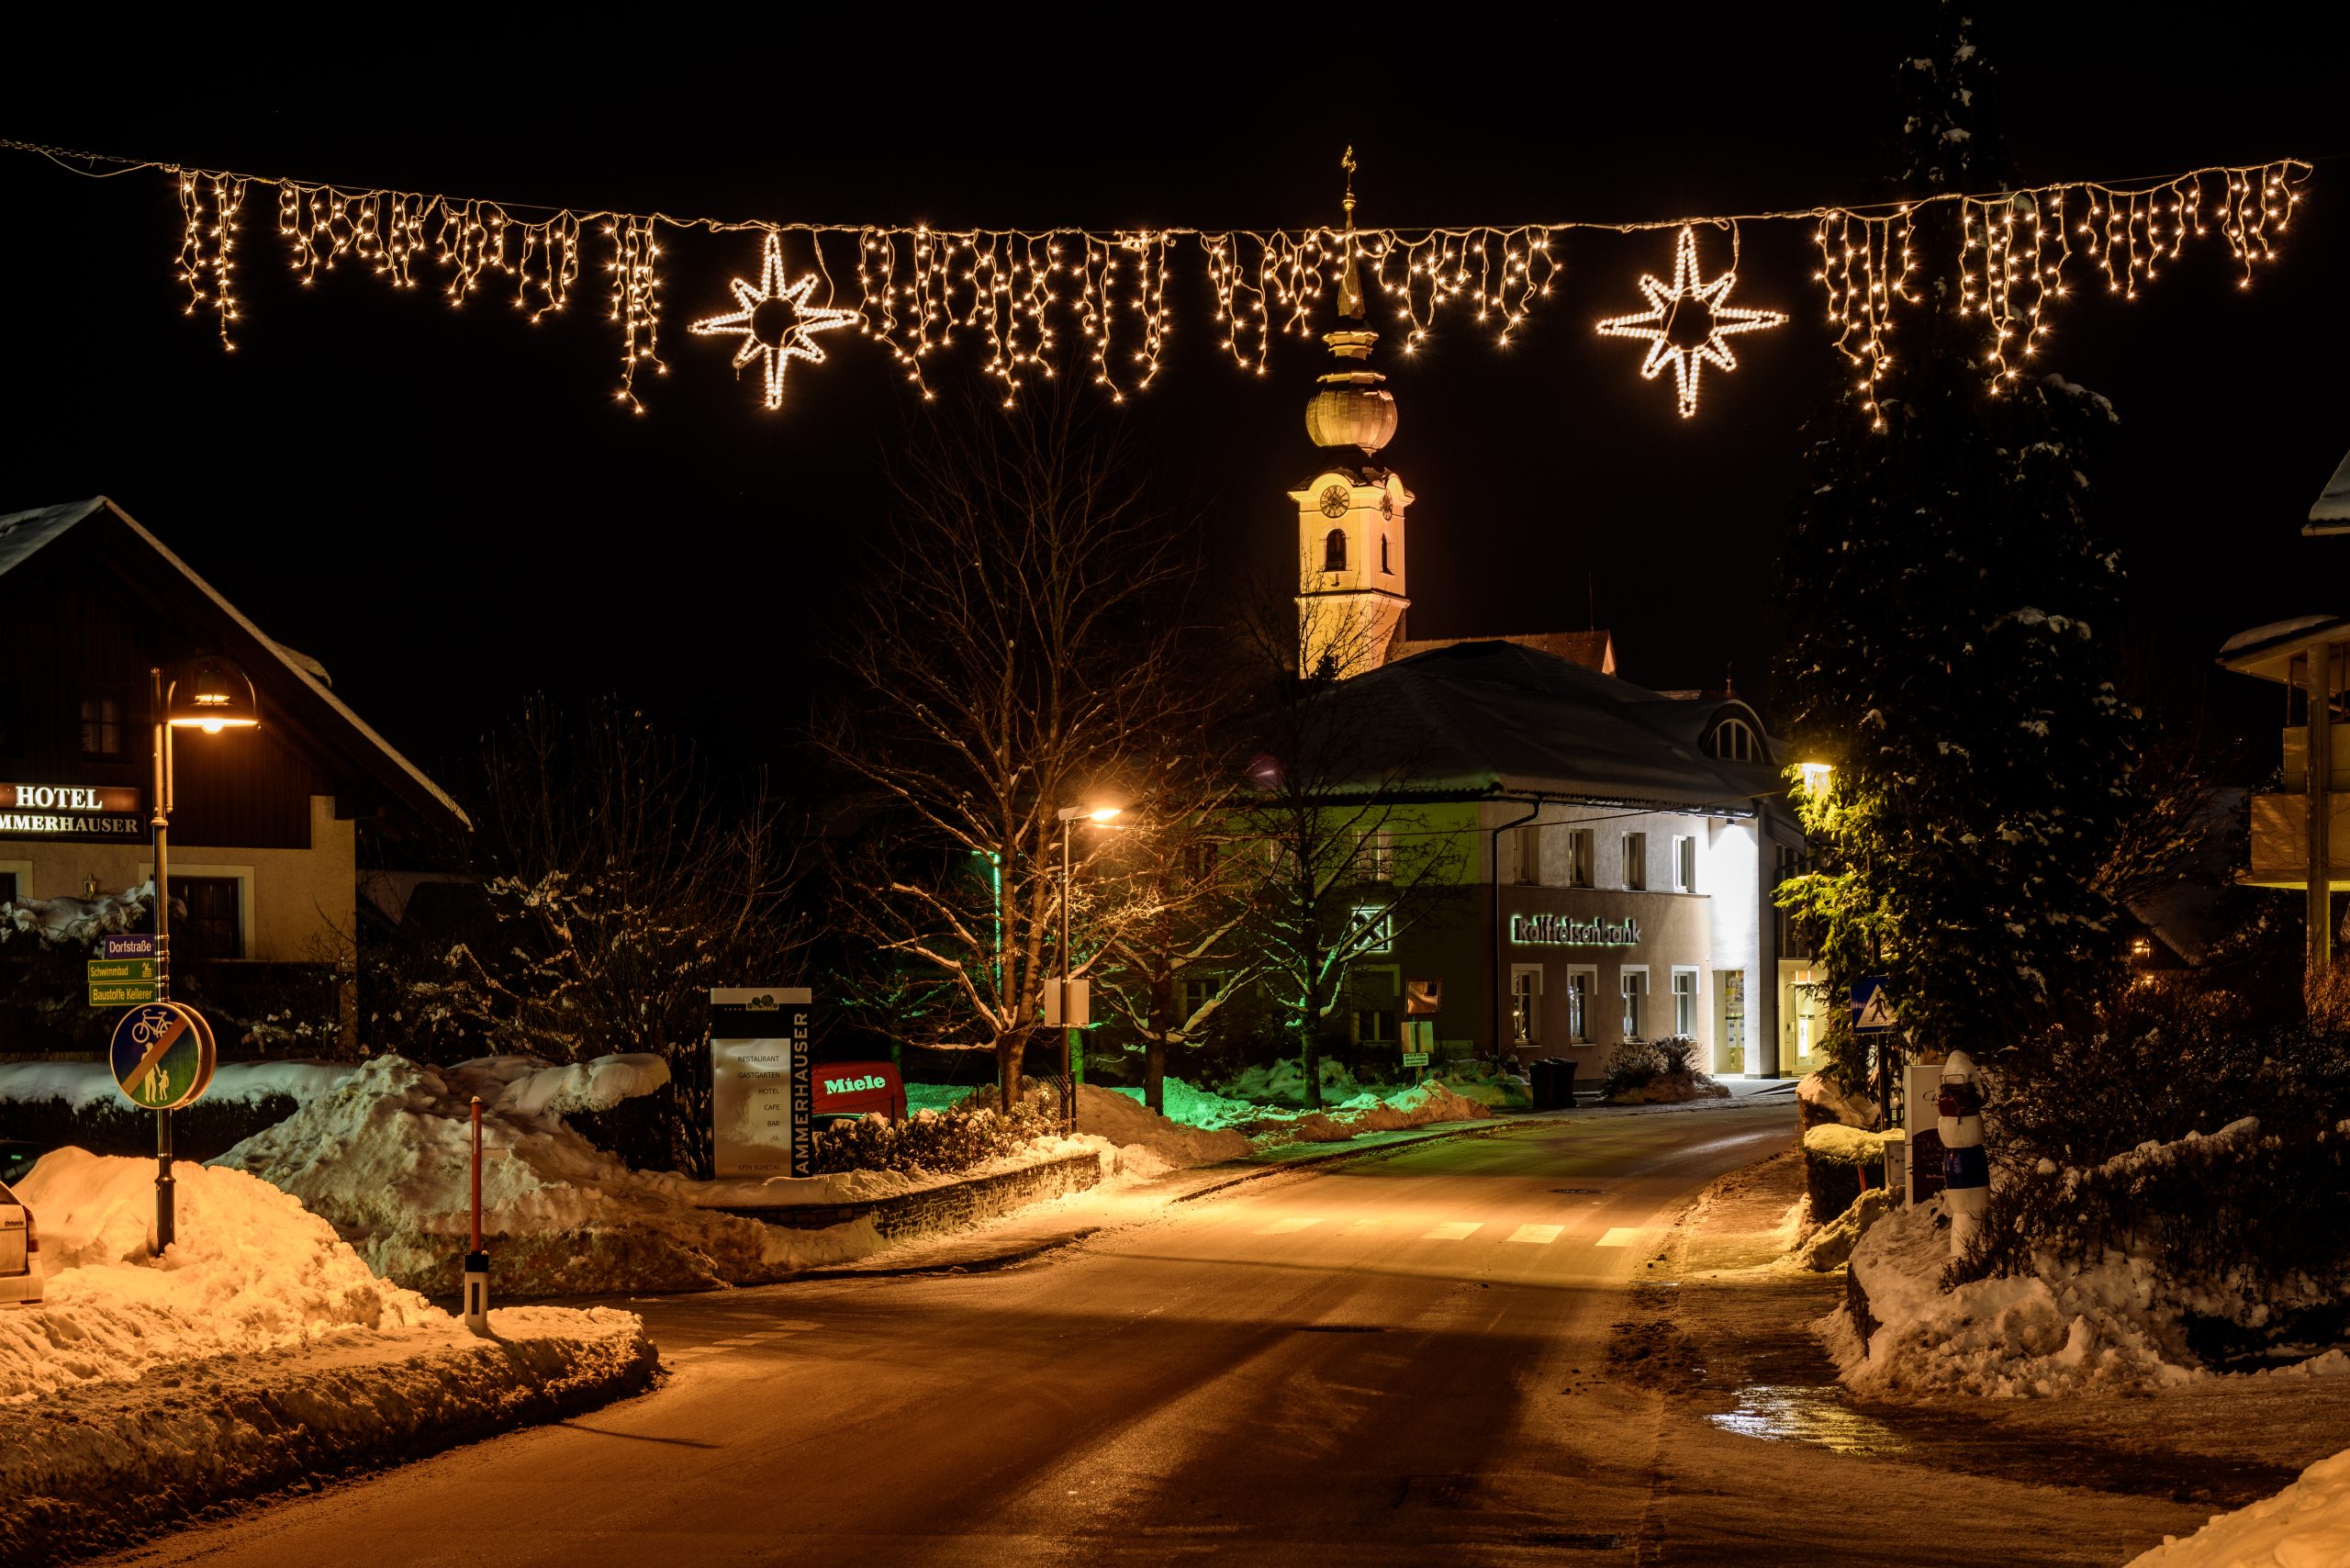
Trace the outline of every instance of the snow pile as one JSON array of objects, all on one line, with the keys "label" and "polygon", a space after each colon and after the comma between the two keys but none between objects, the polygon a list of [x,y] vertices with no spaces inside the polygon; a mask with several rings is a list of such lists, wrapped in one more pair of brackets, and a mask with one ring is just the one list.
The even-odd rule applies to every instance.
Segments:
[{"label": "snow pile", "polygon": [[1878,1118],[1878,1107],[1865,1096],[1850,1092],[1823,1071],[1815,1070],[1799,1081],[1796,1090],[1801,1119],[1807,1126],[1821,1123],[1837,1123],[1854,1127],[1872,1127]]},{"label": "snow pile", "polygon": [[1446,1070],[1439,1081],[1453,1093],[1491,1109],[1530,1109],[1534,1103],[1528,1080],[1509,1072],[1483,1072],[1470,1069],[1453,1069]]},{"label": "snow pile", "polygon": [[2117,1252],[2087,1268],[2042,1255],[2029,1276],[1988,1278],[1944,1293],[1939,1282],[1949,1260],[1949,1230],[1938,1198],[1896,1210],[1870,1226],[1853,1247],[1849,1268],[1877,1326],[1863,1343],[1848,1309],[1840,1309],[1818,1326],[1848,1386],[1871,1394],[1923,1394],[1950,1392],[1998,1396],[2046,1396],[2090,1392],[2141,1393],[2185,1383],[2202,1374],[2186,1344],[2177,1307],[2163,1301],[2151,1262]]},{"label": "snow pile", "polygon": [[1332,1109],[1277,1124],[1264,1137],[1269,1143],[1342,1141],[1366,1133],[1405,1129],[1437,1123],[1483,1118],[1492,1114],[1484,1106],[1461,1097],[1440,1081],[1432,1081],[1397,1092],[1384,1099],[1366,1092]]},{"label": "snow pile", "polygon": [[504,1084],[493,1102],[496,1109],[509,1114],[536,1118],[609,1110],[625,1099],[654,1092],[670,1081],[667,1061],[648,1052],[603,1056],[586,1062],[553,1067],[528,1057],[492,1058],[464,1064],[458,1071],[490,1078]]},{"label": "snow pile", "polygon": [[[310,1060],[274,1060],[221,1063],[205,1096],[206,1103],[254,1103],[273,1094],[284,1094],[301,1105],[333,1089],[356,1070],[355,1064]],[[96,1103],[119,1101],[118,1090],[106,1062],[30,1061],[0,1064],[0,1103],[31,1103],[58,1099],[77,1111]]]},{"label": "snow pile", "polygon": [[1786,1260],[1797,1269],[1825,1273],[1846,1264],[1859,1240],[1890,1209],[1890,1198],[1885,1187],[1864,1188],[1854,1201],[1828,1224],[1813,1226],[1808,1224],[1808,1199],[1798,1201],[1795,1232],[1790,1237]]},{"label": "snow pile", "polygon": [[176,1171],[176,1242],[160,1260],[149,1255],[155,1205],[154,1166],[151,1160],[98,1157],[70,1148],[46,1155],[15,1190],[37,1215],[47,1279],[42,1306],[0,1311],[0,1403],[86,1383],[131,1380],[161,1361],[183,1363],[214,1356],[266,1351],[338,1334],[361,1338],[452,1324],[417,1294],[380,1281],[325,1221],[305,1211],[300,1201],[241,1171],[181,1165]]},{"label": "snow pile", "polygon": [[[1163,1169],[1202,1165],[1245,1157],[1253,1151],[1248,1138],[1239,1132],[1192,1125],[1185,1119],[1154,1113],[1139,1103],[1139,1092],[1127,1092],[1080,1083],[1078,1097],[1078,1131],[1102,1137],[1123,1149],[1141,1148]],[[1171,1112],[1182,1104],[1174,1092],[1181,1081],[1166,1080],[1168,1103]]]},{"label": "snow pile", "polygon": [[2350,1450],[2311,1465],[2293,1484],[2273,1496],[2214,1518],[2195,1534],[2183,1540],[2166,1537],[2164,1544],[2134,1559],[2128,1568],[2336,1568],[2350,1561]]},{"label": "snow pile", "polygon": [[251,1172],[296,1195],[350,1241],[380,1274],[420,1289],[453,1290],[468,1244],[469,1097],[484,1099],[483,1205],[496,1290],[508,1295],[698,1288],[774,1280],[797,1270],[865,1255],[879,1244],[868,1219],[820,1231],[790,1231],[697,1208],[678,1193],[677,1181],[633,1172],[543,1109],[576,1094],[588,1103],[623,1084],[655,1078],[625,1057],[580,1079],[530,1058],[504,1058],[440,1070],[389,1055],[366,1062],[340,1087],[227,1152],[217,1163]]}]

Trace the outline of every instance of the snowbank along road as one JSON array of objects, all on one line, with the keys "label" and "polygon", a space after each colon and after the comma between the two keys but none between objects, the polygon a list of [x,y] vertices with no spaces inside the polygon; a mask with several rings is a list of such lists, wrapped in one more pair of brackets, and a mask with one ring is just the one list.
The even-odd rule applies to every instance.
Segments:
[{"label": "snowbank along road", "polygon": [[[1247,1561],[1256,1564],[2109,1562],[2122,1554],[2103,1499],[2087,1524],[2060,1489],[1960,1482],[1780,1443],[1725,1437],[1676,1446],[1671,1395],[1606,1372],[1631,1282],[1658,1281],[1657,1245],[1682,1204],[1714,1176],[1790,1146],[1793,1116],[1781,1107],[1550,1121],[1256,1182],[1017,1268],[992,1273],[801,1283],[638,1302],[674,1375],[659,1391],[564,1424],[501,1439],[150,1546],[135,1561],[302,1568],[363,1549],[372,1563],[639,1564],[655,1561],[875,1564],[1154,1563]],[[1899,1497],[1914,1479],[1927,1503],[2001,1510],[2009,1544],[1989,1557],[1937,1525],[1914,1553],[1870,1531],[1854,1499]]]}]

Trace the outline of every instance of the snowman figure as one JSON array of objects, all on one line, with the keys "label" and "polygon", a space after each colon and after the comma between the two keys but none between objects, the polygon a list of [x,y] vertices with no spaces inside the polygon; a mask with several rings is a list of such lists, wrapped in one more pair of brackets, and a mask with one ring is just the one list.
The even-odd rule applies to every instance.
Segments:
[{"label": "snowman figure", "polygon": [[1943,1148],[1945,1209],[1951,1219],[1951,1248],[1953,1260],[1963,1256],[1983,1225],[1988,1200],[1988,1171],[1982,1115],[1983,1094],[1975,1081],[1975,1067],[1967,1052],[1953,1050],[1942,1068],[1937,1128]]}]

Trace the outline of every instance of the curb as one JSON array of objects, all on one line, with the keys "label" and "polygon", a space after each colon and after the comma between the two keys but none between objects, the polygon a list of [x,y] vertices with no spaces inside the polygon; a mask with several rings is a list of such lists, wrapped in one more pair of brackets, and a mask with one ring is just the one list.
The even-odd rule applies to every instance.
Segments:
[{"label": "curb", "polygon": [[793,1273],[776,1282],[784,1283],[825,1280],[901,1277],[929,1274],[988,1272],[1024,1262],[1074,1243],[1107,1228],[1101,1226],[1089,1226],[1041,1238],[1004,1252],[968,1259],[924,1264],[860,1268],[852,1265],[822,1268]]}]

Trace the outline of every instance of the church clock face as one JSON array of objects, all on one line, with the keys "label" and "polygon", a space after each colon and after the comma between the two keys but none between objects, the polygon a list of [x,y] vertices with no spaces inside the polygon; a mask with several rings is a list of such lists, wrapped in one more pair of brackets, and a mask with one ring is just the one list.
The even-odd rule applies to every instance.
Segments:
[{"label": "church clock face", "polygon": [[1320,498],[1320,510],[1326,517],[1336,519],[1344,515],[1349,507],[1350,498],[1348,491],[1343,487],[1333,484],[1323,491]]}]

